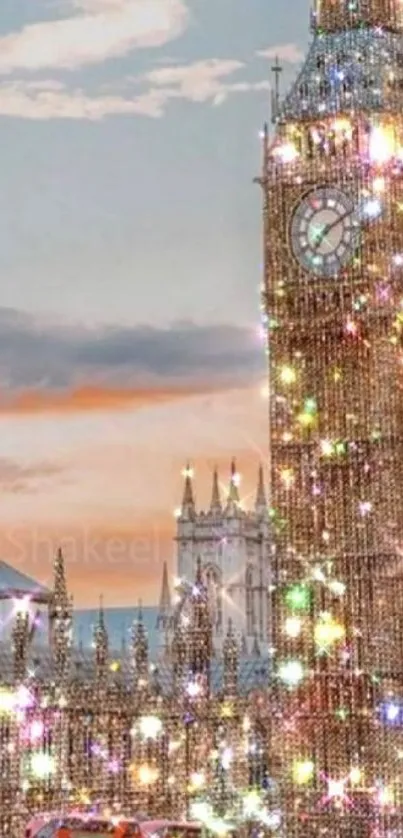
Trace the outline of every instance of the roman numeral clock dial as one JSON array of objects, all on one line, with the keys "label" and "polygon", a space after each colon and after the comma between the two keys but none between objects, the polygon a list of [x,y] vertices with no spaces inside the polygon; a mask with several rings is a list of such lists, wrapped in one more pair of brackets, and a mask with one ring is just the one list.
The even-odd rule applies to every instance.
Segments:
[{"label": "roman numeral clock dial", "polygon": [[306,271],[318,277],[330,277],[336,274],[351,261],[359,243],[360,226],[360,218],[354,202],[350,195],[338,188],[322,186],[314,189],[304,195],[295,208],[292,217],[290,227],[290,239],[292,252],[299,265]]}]

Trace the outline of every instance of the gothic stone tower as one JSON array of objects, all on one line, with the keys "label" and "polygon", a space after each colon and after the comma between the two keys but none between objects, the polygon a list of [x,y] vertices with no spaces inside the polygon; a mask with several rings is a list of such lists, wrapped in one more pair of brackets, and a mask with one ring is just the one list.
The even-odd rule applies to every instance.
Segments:
[{"label": "gothic stone tower", "polygon": [[306,62],[294,86],[277,111],[274,140],[265,131],[263,172],[265,265],[264,304],[268,332],[270,396],[270,497],[276,541],[272,598],[273,686],[272,771],[280,796],[287,836],[346,838],[403,837],[403,636],[402,632],[403,424],[403,68],[402,3],[397,0],[320,0],[312,15],[313,40]]},{"label": "gothic stone tower", "polygon": [[268,512],[263,479],[263,470],[260,468],[254,511],[245,511],[240,501],[236,468],[234,461],[231,466],[231,472],[226,502],[222,505],[217,472],[214,472],[210,508],[206,511],[197,512],[191,470],[186,469],[182,505],[177,520],[178,576],[192,583],[196,576],[197,563],[200,558],[203,581],[209,593],[213,630],[213,644],[216,651],[221,651],[230,619],[238,641],[242,638],[244,650],[250,653],[254,650],[266,655],[268,644],[267,639],[268,565],[269,553]]}]

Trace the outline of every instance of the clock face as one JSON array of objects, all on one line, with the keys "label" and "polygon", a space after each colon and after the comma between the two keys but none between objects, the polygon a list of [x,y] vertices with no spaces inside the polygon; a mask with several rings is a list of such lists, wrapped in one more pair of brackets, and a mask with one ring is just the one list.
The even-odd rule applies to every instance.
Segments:
[{"label": "clock face", "polygon": [[352,258],[357,247],[360,228],[360,220],[351,196],[336,188],[323,186],[313,190],[303,197],[294,211],[290,231],[293,254],[303,269],[316,276],[328,277],[336,275]]}]

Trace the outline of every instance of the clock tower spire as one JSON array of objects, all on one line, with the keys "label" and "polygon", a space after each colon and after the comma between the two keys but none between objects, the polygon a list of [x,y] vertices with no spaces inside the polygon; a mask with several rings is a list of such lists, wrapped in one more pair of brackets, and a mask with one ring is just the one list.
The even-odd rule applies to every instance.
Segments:
[{"label": "clock tower spire", "polygon": [[[274,140],[263,134],[263,169],[260,177],[264,206],[264,309],[268,335],[271,529],[276,543],[272,561],[270,634],[273,651],[271,748],[273,784],[278,788],[284,833],[290,838],[390,838],[403,836],[403,779],[398,758],[403,751],[403,568],[403,199],[403,39],[400,0],[320,0],[313,15],[314,38],[298,79],[278,107]],[[385,806],[385,789],[391,802]]]}]

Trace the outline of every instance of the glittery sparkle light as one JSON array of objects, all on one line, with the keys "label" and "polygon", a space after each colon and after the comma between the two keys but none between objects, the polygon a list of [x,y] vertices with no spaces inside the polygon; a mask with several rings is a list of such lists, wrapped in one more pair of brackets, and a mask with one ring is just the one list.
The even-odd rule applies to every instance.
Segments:
[{"label": "glittery sparkle light", "polygon": [[403,609],[403,569],[401,559],[403,532],[403,393],[402,362],[403,144],[403,4],[394,0],[317,0],[312,18],[314,37],[305,64],[284,102],[278,101],[274,138],[264,132],[261,183],[264,198],[265,272],[263,307],[268,336],[272,524],[276,543],[273,562],[271,628],[273,655],[271,750],[285,835],[289,837],[397,838],[403,836]]}]

